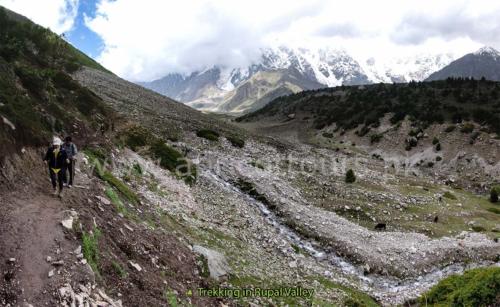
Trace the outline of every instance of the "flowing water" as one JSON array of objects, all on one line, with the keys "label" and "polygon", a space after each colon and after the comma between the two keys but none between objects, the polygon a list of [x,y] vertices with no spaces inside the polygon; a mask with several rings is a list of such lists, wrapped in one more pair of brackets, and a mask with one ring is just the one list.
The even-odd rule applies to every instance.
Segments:
[{"label": "flowing water", "polygon": [[365,275],[364,270],[361,266],[353,264],[344,258],[337,256],[334,251],[327,250],[318,243],[313,240],[305,238],[300,235],[295,231],[281,222],[279,217],[269,210],[266,205],[243,192],[233,184],[225,180],[220,176],[209,170],[204,170],[203,175],[222,186],[228,191],[235,193],[256,207],[264,215],[267,222],[272,226],[291,243],[306,251],[313,257],[322,262],[327,262],[339,270],[344,274],[357,279],[362,289],[379,299],[387,302],[388,300],[392,303],[403,303],[406,299],[415,298],[435,284],[443,278],[452,274],[460,273],[467,269],[494,264],[491,262],[482,262],[484,263],[466,265],[457,263],[433,270],[433,271],[415,278],[401,279],[396,277],[377,274],[371,274]]}]

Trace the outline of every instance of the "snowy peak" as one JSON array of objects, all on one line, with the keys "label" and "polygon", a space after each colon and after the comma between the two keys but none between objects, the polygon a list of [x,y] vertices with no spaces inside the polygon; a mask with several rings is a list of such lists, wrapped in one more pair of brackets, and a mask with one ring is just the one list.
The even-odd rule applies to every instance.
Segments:
[{"label": "snowy peak", "polygon": [[377,60],[373,58],[368,59],[364,64],[363,68],[367,73],[371,82],[398,82],[421,81],[428,77],[432,73],[448,65],[455,57],[451,54],[418,54],[413,56],[393,58],[386,60]]},{"label": "snowy peak", "polygon": [[[387,59],[372,58],[366,59],[357,58],[344,49],[328,47],[316,48],[281,46],[275,46],[262,49],[260,59],[245,67],[234,67],[212,66],[187,75],[171,74],[164,78],[142,85],[201,110],[228,112],[228,106],[234,106],[235,110],[242,110],[238,104],[239,100],[252,110],[251,100],[263,102],[262,97],[274,97],[279,93],[289,92],[278,85],[286,83],[286,88],[295,91],[344,85],[354,85],[376,83],[408,82],[412,80],[421,81],[425,79],[432,73],[448,65],[455,58],[449,54],[422,54],[409,57],[403,57]],[[258,82],[247,82],[260,73],[269,73],[257,78]]]},{"label": "snowy peak", "polygon": [[454,61],[442,69],[430,75],[427,80],[442,80],[451,77],[471,78],[480,79],[484,77],[486,79],[496,81],[500,81],[500,53],[494,48],[485,46],[473,53],[470,53]]},{"label": "snowy peak", "polygon": [[302,73],[305,77],[330,87],[345,84],[352,84],[369,83],[358,62],[348,54],[345,50],[325,48],[320,49],[292,48],[282,46],[263,50],[262,64],[267,70],[272,69],[294,69]]},{"label": "snowy peak", "polygon": [[493,48],[494,47],[485,46],[473,53],[474,55],[483,56],[490,56],[496,59],[500,59],[500,52]]}]

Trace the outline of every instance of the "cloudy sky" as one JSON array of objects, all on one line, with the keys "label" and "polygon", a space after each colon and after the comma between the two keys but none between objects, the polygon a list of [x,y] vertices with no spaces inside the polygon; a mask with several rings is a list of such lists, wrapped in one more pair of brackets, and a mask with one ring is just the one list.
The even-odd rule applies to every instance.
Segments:
[{"label": "cloudy sky", "polygon": [[28,17],[58,33],[64,33],[69,41],[119,75],[133,81],[157,79],[169,72],[185,73],[215,65],[244,66],[258,59],[260,49],[268,46],[285,45],[315,48],[322,47],[343,48],[359,59],[373,57],[383,59],[425,53],[438,53],[451,52],[461,55],[487,45],[500,49],[500,1],[480,0],[450,0],[430,1],[424,0],[390,1],[354,0],[346,1],[324,0],[176,0],[0,0],[0,4]]}]

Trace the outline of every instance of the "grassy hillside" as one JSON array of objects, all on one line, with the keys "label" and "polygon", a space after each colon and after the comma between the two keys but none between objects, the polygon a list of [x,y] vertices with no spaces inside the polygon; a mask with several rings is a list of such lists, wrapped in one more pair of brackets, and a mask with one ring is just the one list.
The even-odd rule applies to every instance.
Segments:
[{"label": "grassy hillside", "polygon": [[238,121],[254,121],[264,117],[282,117],[292,114],[303,114],[314,119],[313,124],[316,129],[321,129],[336,122],[338,128],[351,129],[361,126],[360,132],[365,135],[371,128],[380,125],[381,118],[388,113],[392,113],[391,123],[396,124],[407,116],[423,128],[433,123],[457,123],[472,120],[486,127],[491,132],[500,133],[500,83],[484,80],[462,79],[449,79],[444,81],[422,82],[411,82],[407,84],[380,84],[364,86],[340,87],[303,92],[276,99],[265,107],[255,112],[239,118]]},{"label": "grassy hillside", "polygon": [[428,292],[421,297],[420,302],[420,306],[497,306],[500,301],[500,267],[491,267],[489,268],[480,268],[467,271],[460,275],[454,275],[442,280]]},{"label": "grassy hillside", "polygon": [[69,74],[77,70],[82,66],[87,66],[106,71],[102,66],[73,47],[51,31],[35,24],[15,13],[0,7],[0,141],[3,145],[0,151],[0,158],[24,146],[38,146],[46,144],[52,134],[65,134],[69,133],[85,137],[91,131],[107,129],[111,112],[96,95],[73,81]]}]

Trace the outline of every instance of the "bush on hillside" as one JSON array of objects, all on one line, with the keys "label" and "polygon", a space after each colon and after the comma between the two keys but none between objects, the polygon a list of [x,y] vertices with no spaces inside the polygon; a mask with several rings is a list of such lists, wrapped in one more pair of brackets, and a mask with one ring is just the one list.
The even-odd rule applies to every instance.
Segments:
[{"label": "bush on hillside", "polygon": [[460,130],[463,133],[469,133],[473,132],[474,128],[474,125],[471,123],[465,123]]},{"label": "bush on hillside", "polygon": [[443,197],[453,200],[457,200],[456,196],[455,195],[448,191],[446,191],[443,195]]},{"label": "bush on hillside", "polygon": [[120,137],[123,139],[125,145],[136,152],[140,147],[148,146],[152,141],[153,137],[150,132],[146,129],[142,127],[138,126],[133,126],[125,131]]},{"label": "bush on hillside", "polygon": [[333,133],[327,132],[323,132],[322,135],[323,137],[328,138],[333,138],[334,134],[333,136]]},{"label": "bush on hillside", "polygon": [[152,144],[151,149],[152,154],[154,158],[158,159],[160,166],[174,173],[184,179],[186,183],[191,184],[195,182],[197,176],[196,167],[186,158],[179,152],[164,142],[160,140],[156,140],[154,144]]},{"label": "bush on hillside", "polygon": [[20,79],[23,86],[25,88],[38,98],[43,97],[43,93],[45,89],[46,83],[43,76],[41,75],[40,71],[28,67],[20,66],[15,69],[16,74]]},{"label": "bush on hillside", "polygon": [[191,184],[195,182],[197,175],[196,166],[192,164],[190,160],[186,158],[183,154],[167,144],[161,139],[155,136],[148,130],[140,126],[133,126],[122,133],[119,137],[125,145],[135,151],[143,147],[144,147],[148,155],[155,159],[157,159],[161,167],[174,173],[183,179],[186,183]]},{"label": "bush on hillside", "polygon": [[377,143],[382,139],[383,135],[381,134],[375,133],[377,134],[372,134],[370,137],[370,141],[373,145],[373,143]]},{"label": "bush on hillside", "polygon": [[345,181],[347,183],[354,183],[356,181],[356,177],[353,170],[351,169],[349,169],[346,174]]},{"label": "bush on hillside", "polygon": [[447,133],[449,133],[455,130],[456,128],[456,126],[454,125],[448,125],[450,126],[446,127],[444,131]]},{"label": "bush on hillside", "polygon": [[196,135],[199,137],[207,139],[211,141],[218,141],[219,136],[220,136],[218,132],[208,129],[202,129],[197,131]]},{"label": "bush on hillside", "polygon": [[499,201],[500,187],[492,187],[490,193],[490,202],[495,203],[497,203]]},{"label": "bush on hillside", "polygon": [[435,306],[496,306],[500,298],[500,267],[492,267],[488,268],[480,268],[467,271],[460,275],[453,275],[440,281],[437,285],[432,288],[420,298],[420,304],[424,306],[431,304]]},{"label": "bush on hillside", "polygon": [[242,139],[236,136],[230,135],[232,136],[227,136],[226,138],[234,147],[243,148],[245,144],[245,141]]}]

